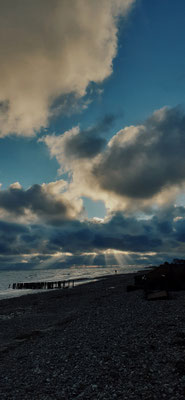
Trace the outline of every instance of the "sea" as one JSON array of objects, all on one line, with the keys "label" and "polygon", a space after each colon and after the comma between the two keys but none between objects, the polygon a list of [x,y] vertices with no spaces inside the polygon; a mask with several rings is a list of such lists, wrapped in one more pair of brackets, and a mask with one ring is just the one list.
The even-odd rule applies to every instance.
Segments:
[{"label": "sea", "polygon": [[12,284],[20,282],[28,282],[51,281],[63,281],[74,280],[76,285],[87,283],[108,275],[132,273],[144,269],[144,266],[132,265],[127,265],[125,266],[120,266],[116,269],[112,267],[98,266],[93,266],[71,267],[59,269],[47,269],[43,270],[39,269],[25,270],[0,270],[0,300],[3,299],[15,297],[37,292],[44,291],[44,289],[37,290],[25,289],[12,289]]}]

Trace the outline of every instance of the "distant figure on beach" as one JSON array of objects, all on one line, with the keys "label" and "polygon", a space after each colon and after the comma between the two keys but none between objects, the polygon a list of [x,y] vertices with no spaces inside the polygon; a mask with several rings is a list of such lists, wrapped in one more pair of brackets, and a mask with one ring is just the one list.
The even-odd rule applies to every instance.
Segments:
[{"label": "distant figure on beach", "polygon": [[115,270],[115,274],[117,274],[117,270]]}]

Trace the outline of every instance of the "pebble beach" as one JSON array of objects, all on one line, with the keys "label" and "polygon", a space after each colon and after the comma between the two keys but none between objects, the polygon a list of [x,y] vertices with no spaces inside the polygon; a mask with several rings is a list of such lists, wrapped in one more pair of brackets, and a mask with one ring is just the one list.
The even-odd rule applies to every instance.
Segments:
[{"label": "pebble beach", "polygon": [[70,289],[48,291],[0,301],[0,399],[5,400],[51,400],[96,399],[111,400],[115,399],[132,400],[159,400],[163,399],[174,400],[184,400],[185,396],[185,291],[171,292],[169,300],[153,301],[146,301],[142,290],[127,292],[127,286],[133,283],[135,274],[118,274]]}]

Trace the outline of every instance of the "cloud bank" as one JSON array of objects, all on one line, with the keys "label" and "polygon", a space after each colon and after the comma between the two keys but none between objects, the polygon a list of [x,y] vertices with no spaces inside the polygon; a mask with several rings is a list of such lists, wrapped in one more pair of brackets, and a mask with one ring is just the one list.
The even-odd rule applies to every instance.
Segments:
[{"label": "cloud bank", "polygon": [[50,266],[59,268],[74,265],[121,265],[138,263],[143,264],[156,263],[178,257],[183,257],[185,248],[185,207],[170,207],[157,213],[148,219],[144,218],[140,219],[133,217],[127,217],[122,213],[118,212],[110,215],[104,221],[88,220],[80,221],[76,219],[61,221],[59,226],[54,226],[49,223],[41,224],[21,224],[4,221],[0,221],[0,268],[31,268],[29,267],[45,268]]},{"label": "cloud bank", "polygon": [[117,48],[117,35],[118,31],[117,24],[119,15],[125,17],[135,0],[37,0],[15,0],[0,0],[0,85],[1,89],[0,96],[0,136],[2,137],[11,133],[27,136],[33,135],[37,131],[46,126],[51,115],[51,106],[57,97],[64,96],[73,93],[77,98],[85,95],[87,87],[90,82],[100,83],[112,73],[112,61],[116,54]]}]

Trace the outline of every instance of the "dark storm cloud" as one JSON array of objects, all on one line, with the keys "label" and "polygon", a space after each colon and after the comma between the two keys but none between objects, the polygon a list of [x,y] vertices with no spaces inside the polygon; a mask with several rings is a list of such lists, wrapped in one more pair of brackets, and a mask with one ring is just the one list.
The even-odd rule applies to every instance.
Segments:
[{"label": "dark storm cloud", "polygon": [[6,190],[0,190],[0,208],[4,209],[5,211],[18,217],[23,216],[29,211],[36,215],[39,218],[43,219],[48,222],[53,223],[59,223],[63,220],[70,218],[70,214],[73,210],[73,205],[68,201],[60,196],[58,197],[48,191],[47,190],[47,185],[43,186],[36,184],[25,190],[23,188],[12,185]]},{"label": "dark storm cloud", "polygon": [[9,235],[7,236],[10,237],[10,235],[21,234],[27,232],[28,228],[26,226],[17,224],[15,223],[11,223],[3,221],[0,221],[0,232],[3,232],[3,236]]},{"label": "dark storm cloud", "polygon": [[185,114],[178,108],[169,109],[165,108],[156,112],[141,126],[127,128],[121,131],[110,141],[109,146],[103,154],[101,160],[93,167],[93,173],[102,188],[108,191],[135,199],[147,199],[159,193],[164,189],[169,188],[174,185],[179,185],[185,182]]},{"label": "dark storm cloud", "polygon": [[48,245],[52,250],[58,251],[62,250],[68,252],[79,255],[83,252],[102,252],[111,249],[128,252],[140,252],[144,254],[150,252],[156,252],[156,257],[160,258],[161,253],[178,255],[184,253],[185,249],[185,215],[183,207],[172,207],[164,212],[160,212],[148,219],[139,219],[126,217],[121,213],[113,214],[110,219],[103,223],[87,222],[76,222],[67,223],[66,227],[54,229],[51,234]]},{"label": "dark storm cloud", "polygon": [[[110,264],[114,264],[114,250],[131,253],[132,262],[142,263],[161,262],[164,256],[170,258],[183,256],[185,249],[185,209],[182,207],[171,207],[166,210],[160,211],[150,218],[146,219],[137,219],[133,217],[126,217],[121,213],[112,214],[108,219],[101,223],[93,220],[80,222],[76,220],[64,221],[61,226],[44,225],[34,224],[36,225],[13,224],[5,222],[1,222],[0,227],[0,256],[4,257],[0,263],[0,267],[4,265],[12,265],[14,256],[14,263],[18,265],[25,256],[27,254],[29,265],[39,265],[43,262],[46,262],[48,257],[51,258],[49,265],[55,267],[59,268],[63,266],[72,264],[83,265],[99,264],[104,265],[104,252],[109,249],[108,258]],[[51,257],[55,254],[60,254],[60,252],[72,254],[69,257],[60,259]]]},{"label": "dark storm cloud", "polygon": [[73,159],[88,158],[92,158],[102,151],[105,146],[107,142],[105,138],[100,136],[104,133],[107,133],[113,125],[115,118],[112,114],[105,116],[101,121],[94,126],[86,130],[78,131],[76,134],[66,135],[64,143],[64,148],[65,156]]},{"label": "dark storm cloud", "polygon": [[93,137],[93,133],[90,131],[84,131],[86,132],[81,131],[79,134],[72,137],[68,140],[66,140],[65,147],[65,153],[67,157],[78,158],[91,158],[98,154],[101,150],[105,147],[106,141],[105,139],[97,136],[97,134],[96,133]]},{"label": "dark storm cloud", "polygon": [[108,249],[112,249],[124,251],[131,251],[142,252],[159,250],[163,242],[163,235],[159,230],[160,223],[157,218],[153,218],[150,220],[137,220],[134,218],[126,218],[120,213],[114,215],[105,223],[84,222],[70,223],[68,226],[56,229],[53,233],[50,239],[50,245],[56,246],[56,249],[62,248],[69,252],[76,252],[80,253],[84,251],[103,251]]},{"label": "dark storm cloud", "polygon": [[0,254],[1,256],[6,254],[8,256],[17,253],[21,254],[23,251],[23,247],[21,250],[18,245],[20,237],[28,232],[28,228],[26,226],[13,223],[9,223],[4,221],[0,221]]}]

